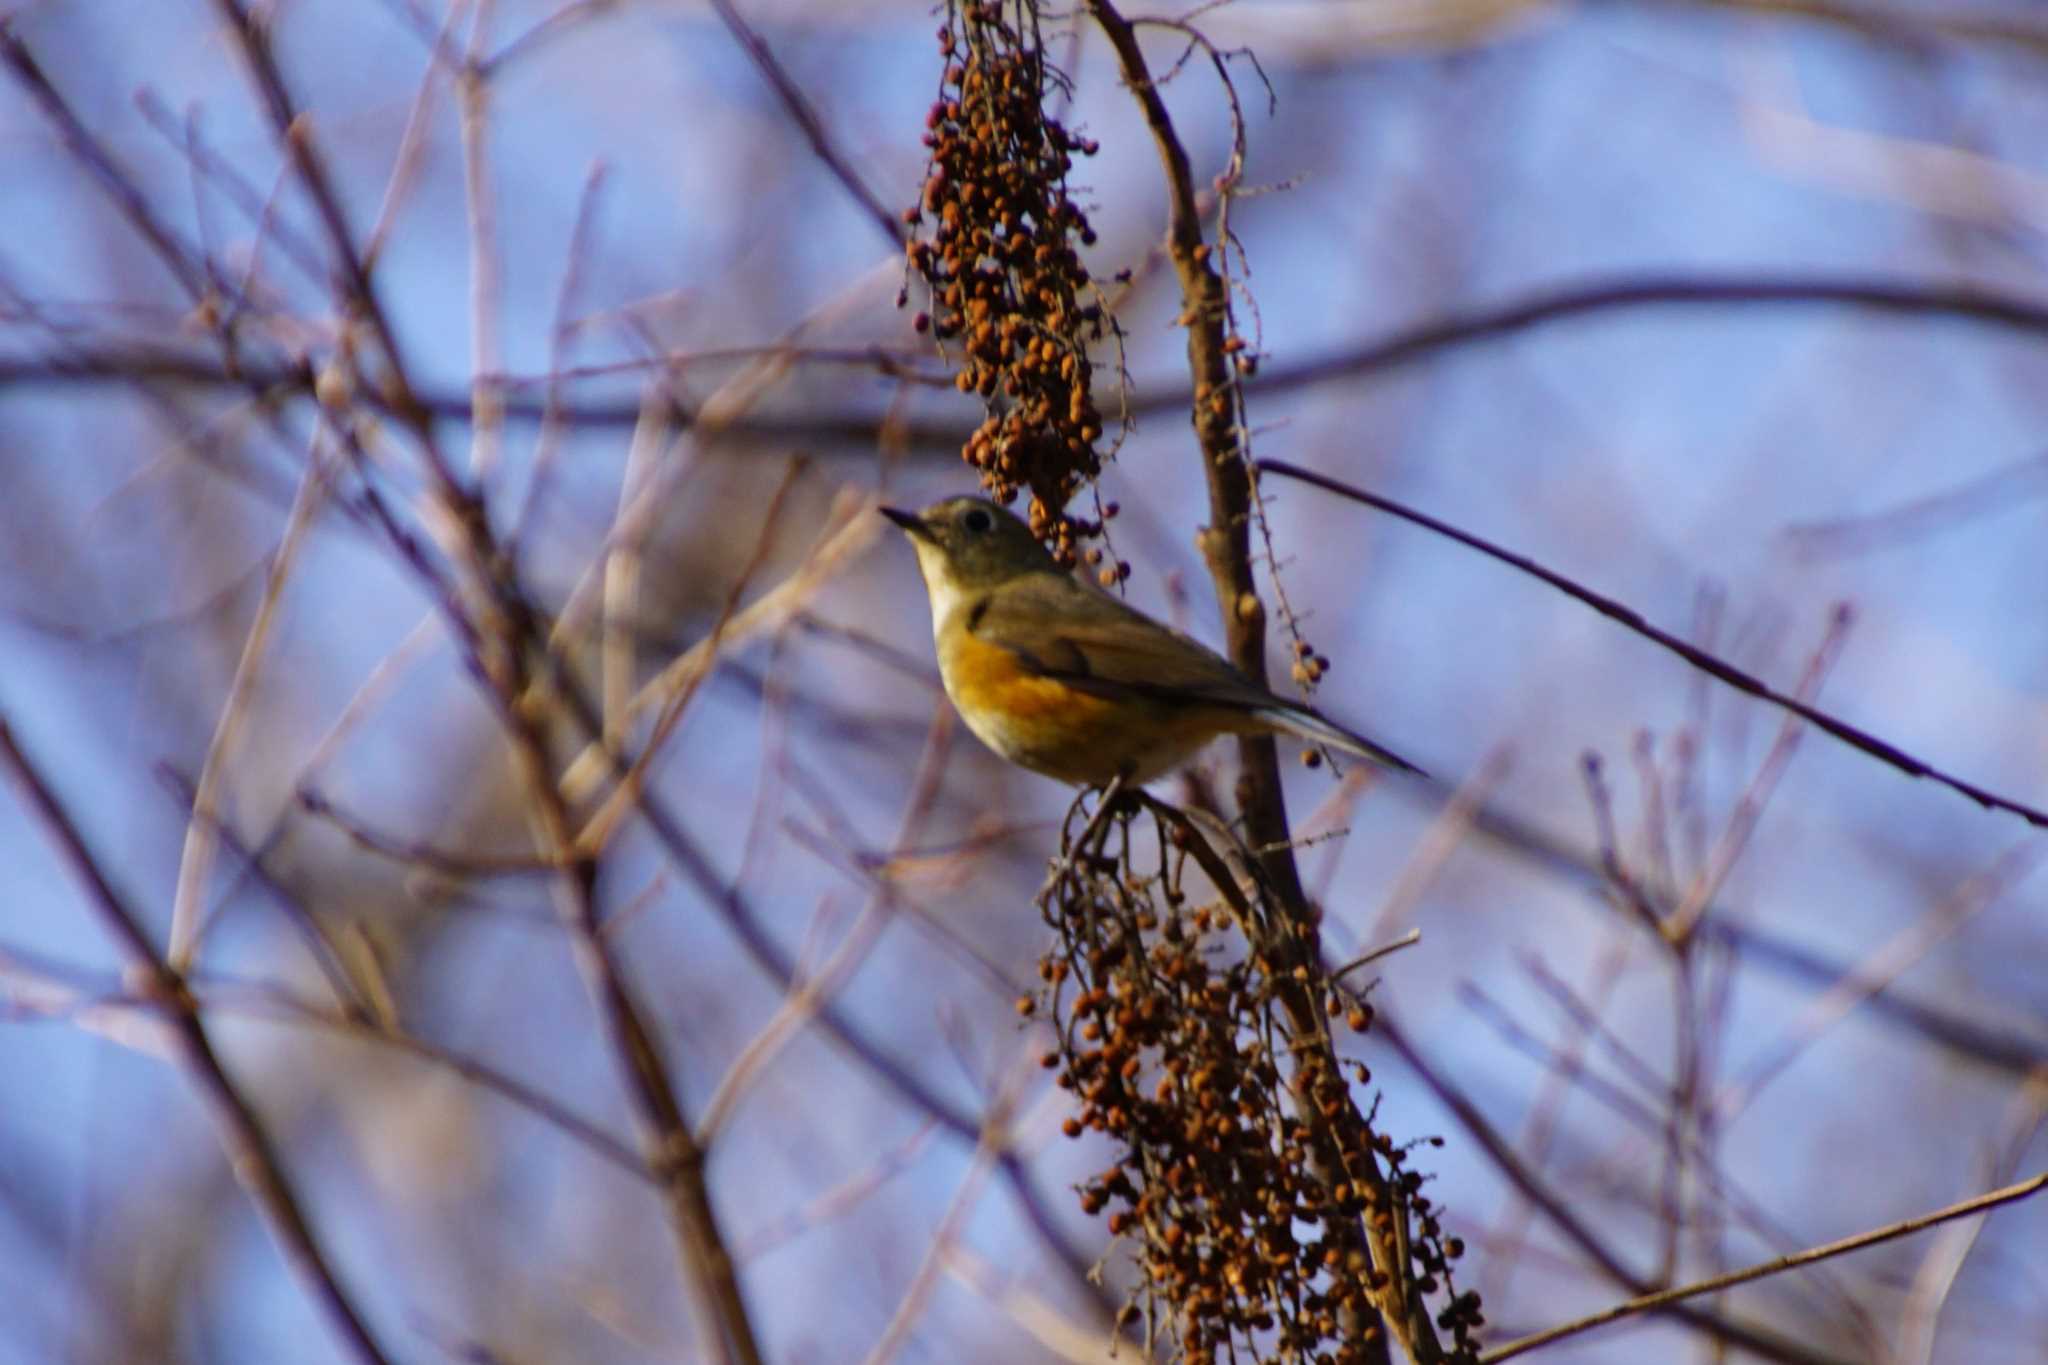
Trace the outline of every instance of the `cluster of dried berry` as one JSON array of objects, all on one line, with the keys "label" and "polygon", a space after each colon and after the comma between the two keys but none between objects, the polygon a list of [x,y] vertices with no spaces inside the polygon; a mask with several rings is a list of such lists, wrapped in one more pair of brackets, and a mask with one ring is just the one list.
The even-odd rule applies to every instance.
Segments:
[{"label": "cluster of dried berry", "polygon": [[1083,303],[1092,286],[1075,248],[1096,240],[1085,215],[1067,195],[1065,179],[1075,154],[1093,155],[1097,144],[1071,134],[1043,108],[1056,75],[1044,60],[1029,7],[1020,4],[1015,22],[1006,22],[999,2],[955,8],[937,35],[945,68],[942,93],[927,118],[930,167],[920,203],[903,214],[910,225],[930,224],[907,245],[908,260],[930,289],[932,311],[916,315],[916,327],[952,343],[958,389],[982,396],[988,414],[962,450],[991,495],[1006,504],[1027,489],[1032,529],[1066,565],[1076,559],[1076,541],[1101,529],[1061,513],[1068,500],[1100,471],[1103,419],[1093,400],[1088,342],[1102,340],[1107,324],[1099,303]]},{"label": "cluster of dried berry", "polygon": [[[1361,1064],[1339,1061],[1327,1028],[1318,1020],[1313,1038],[1294,1035],[1279,997],[1318,990],[1301,970],[1279,967],[1258,947],[1232,953],[1231,911],[1187,904],[1171,854],[1152,872],[1136,871],[1127,825],[1119,853],[1083,850],[1046,904],[1061,941],[1039,968],[1060,1045],[1042,1059],[1079,1101],[1066,1133],[1101,1132],[1121,1144],[1121,1158],[1081,1186],[1081,1207],[1136,1243],[1142,1278],[1132,1318],[1143,1312],[1151,1335],[1170,1330],[1183,1360],[1206,1362],[1247,1350],[1261,1360],[1340,1365],[1371,1359],[1364,1333],[1378,1330],[1373,1304],[1386,1279],[1369,1257],[1364,1228],[1402,1216],[1383,1192],[1386,1182],[1397,1184],[1409,1223],[1412,1289],[1423,1294],[1453,1291],[1439,1318],[1449,1360],[1475,1360],[1478,1297],[1454,1292],[1448,1275],[1463,1246],[1445,1235],[1402,1146],[1376,1131],[1355,1105],[1350,1086],[1370,1080]],[[1329,1017],[1362,1032],[1371,1025],[1371,1008],[1332,989],[1321,1002]],[[1040,1001],[1026,996],[1019,1010],[1035,1014]]]}]

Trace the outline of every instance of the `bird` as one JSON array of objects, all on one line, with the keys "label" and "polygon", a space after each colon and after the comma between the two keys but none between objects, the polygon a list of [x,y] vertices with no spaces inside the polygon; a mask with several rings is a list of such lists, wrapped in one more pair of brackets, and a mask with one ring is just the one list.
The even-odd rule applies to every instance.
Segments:
[{"label": "bird", "polygon": [[1296,736],[1398,771],[1420,774],[1421,769],[1305,704],[1273,694],[1209,648],[1064,570],[1021,519],[981,497],[959,495],[916,511],[879,507],[911,540],[929,598],[936,652],[944,688],[968,728],[987,746],[1016,765],[1077,786],[1142,785],[1171,772],[1217,736],[1268,733]]}]

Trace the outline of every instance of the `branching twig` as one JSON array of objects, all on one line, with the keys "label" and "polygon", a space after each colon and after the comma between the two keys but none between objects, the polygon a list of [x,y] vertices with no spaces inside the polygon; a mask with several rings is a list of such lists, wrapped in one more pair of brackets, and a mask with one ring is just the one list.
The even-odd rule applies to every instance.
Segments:
[{"label": "branching twig", "polygon": [[902,245],[903,225],[871,191],[836,148],[823,121],[795,81],[787,74],[763,38],[748,25],[730,0],[711,0],[714,10],[775,91],[817,155],[894,247]]},{"label": "branching twig", "polygon": [[77,163],[87,169],[192,299],[205,296],[209,284],[197,263],[196,253],[155,213],[127,173],[119,168],[109,150],[91,134],[49,80],[25,44],[13,32],[11,16],[0,16],[0,57],[59,132]]},{"label": "branching twig", "polygon": [[1967,797],[1983,807],[2016,815],[2031,825],[2048,828],[2048,811],[2001,795],[1954,776],[1877,737],[1776,689],[1679,637],[1649,623],[1634,610],[1532,560],[1412,508],[1331,477],[1283,461],[1264,459],[1257,462],[1260,470],[1301,481],[1416,524],[1510,566],[1561,591],[1683,659],[1727,685],[1779,707],[1807,721],[1841,741],[1913,777],[1927,779]]},{"label": "branching twig", "polygon": [[[1509,1183],[1548,1218],[1568,1242],[1585,1254],[1608,1278],[1641,1294],[1647,1288],[1588,1226],[1565,1198],[1549,1187],[1518,1155],[1509,1141],[1492,1126],[1469,1096],[1450,1084],[1407,1037],[1405,1031],[1383,1011],[1375,1024],[1375,1034],[1384,1039],[1460,1122]],[[1671,1314],[1715,1337],[1782,1365],[1848,1365],[1844,1360],[1785,1338],[1769,1330],[1678,1302],[1652,1310]]]},{"label": "branching twig", "polygon": [[[316,210],[338,262],[335,285],[343,306],[370,326],[384,363],[376,385],[413,437],[428,485],[426,510],[451,564],[444,568],[393,511],[375,482],[370,459],[352,422],[337,421],[337,431],[362,482],[360,502],[398,557],[425,583],[510,743],[541,855],[560,869],[553,883],[557,908],[604,1034],[620,1065],[647,1159],[660,1182],[691,1292],[700,1300],[718,1355],[757,1365],[762,1356],[706,1186],[702,1152],[683,1113],[646,1010],[629,986],[597,913],[597,862],[576,848],[576,828],[548,746],[546,703],[568,699],[562,667],[495,536],[480,496],[461,481],[435,443],[432,417],[416,400],[397,337],[380,305],[311,132],[295,110],[265,32],[238,0],[216,0],[252,73],[273,126]],[[603,728],[588,708],[576,706],[568,717],[596,737]],[[345,415],[351,394],[344,391],[330,402]],[[536,681],[556,695],[528,696]]]},{"label": "branching twig", "polygon": [[2028,1198],[2048,1188],[2048,1172],[2027,1180],[1916,1217],[1688,1285],[1633,1298],[1602,1311],[1495,1348],[1481,1356],[1485,1365],[1493,1365],[1552,1343],[1619,1320],[1667,1307],[1693,1297],[1720,1292],[1729,1288],[1919,1232],[1933,1226]]},{"label": "branching twig", "polygon": [[16,742],[6,719],[0,716],[0,760],[65,863],[86,892],[89,903],[125,961],[139,991],[154,1000],[165,1016],[180,1060],[211,1115],[234,1176],[264,1216],[289,1263],[356,1359],[376,1365],[388,1358],[331,1265],[267,1131],[222,1066],[184,977],[159,957],[136,914],[123,902],[54,793]]},{"label": "branching twig", "polygon": [[[1202,233],[1193,175],[1185,151],[1130,25],[1108,0],[1088,0],[1088,9],[1114,49],[1123,79],[1143,113],[1163,167],[1168,199],[1167,250],[1180,284],[1193,394],[1193,421],[1209,495],[1210,521],[1198,538],[1222,609],[1229,658],[1255,684],[1265,680],[1265,612],[1253,575],[1250,534],[1254,495],[1252,468],[1241,458],[1236,388],[1226,344],[1227,293]],[[1245,736],[1238,741],[1240,815],[1278,912],[1303,931],[1268,934],[1283,972],[1314,937],[1313,922],[1294,861],[1276,749],[1270,736]],[[1387,1335],[1397,1338],[1412,1359],[1428,1362],[1444,1358],[1431,1317],[1407,1264],[1405,1203],[1374,1159],[1365,1171],[1324,1171],[1325,1181],[1362,1180],[1371,1186],[1376,1207],[1389,1216],[1359,1220],[1376,1269],[1374,1301],[1388,1334],[1368,1337],[1371,1348],[1385,1359]],[[1327,1039],[1316,994],[1302,981],[1279,993],[1298,1040]],[[1304,1104],[1301,1112],[1315,1124],[1314,1109]]]},{"label": "branching twig", "polygon": [[175,890],[167,960],[175,971],[189,970],[200,943],[202,898],[207,886],[217,839],[215,826],[226,821],[219,808],[222,781],[238,755],[285,585],[294,569],[304,537],[327,500],[330,467],[323,455],[326,433],[318,427],[308,448],[301,483],[265,572],[263,593],[246,635],[196,785]]}]

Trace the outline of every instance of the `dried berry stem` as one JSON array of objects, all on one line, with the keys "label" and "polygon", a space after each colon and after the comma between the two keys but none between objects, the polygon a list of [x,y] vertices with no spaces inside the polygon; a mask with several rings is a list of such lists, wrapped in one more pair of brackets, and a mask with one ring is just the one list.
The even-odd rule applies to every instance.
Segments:
[{"label": "dried berry stem", "polygon": [[1101,529],[1064,513],[1067,502],[1101,472],[1103,419],[1095,403],[1089,346],[1113,330],[1076,248],[1093,244],[1096,235],[1066,186],[1074,155],[1093,155],[1096,143],[1073,134],[1045,111],[1045,96],[1065,80],[1045,59],[1031,5],[988,3],[951,9],[937,37],[944,68],[941,93],[926,119],[930,167],[919,205],[904,212],[906,224],[931,226],[906,246],[907,262],[929,288],[933,311],[916,315],[915,325],[945,343],[958,342],[956,388],[982,397],[988,413],[961,451],[991,495],[1006,504],[1028,489],[1030,524],[1064,564],[1076,562],[1076,541]]}]

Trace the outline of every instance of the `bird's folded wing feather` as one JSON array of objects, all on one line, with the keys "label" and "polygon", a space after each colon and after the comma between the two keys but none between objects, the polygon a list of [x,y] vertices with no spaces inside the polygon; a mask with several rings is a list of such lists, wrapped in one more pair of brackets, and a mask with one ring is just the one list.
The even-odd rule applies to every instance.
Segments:
[{"label": "bird's folded wing feather", "polygon": [[1011,651],[1031,673],[1056,679],[1075,689],[1110,699],[1143,698],[1171,707],[1219,707],[1254,714],[1270,727],[1344,749],[1392,768],[1421,773],[1421,769],[1375,742],[1340,725],[1305,704],[1282,698],[1255,684],[1227,660],[1196,641],[1172,631],[1122,603],[1075,580],[1049,573],[1011,582],[970,609],[968,628],[978,638]]},{"label": "bird's folded wing feather", "polygon": [[972,611],[968,627],[977,637],[1011,651],[1033,672],[1106,697],[1143,696],[1162,701],[1254,709],[1272,705],[1277,698],[1250,683],[1238,669],[1202,644],[1170,630],[1115,599],[1069,579],[1049,573],[1011,582]]}]

